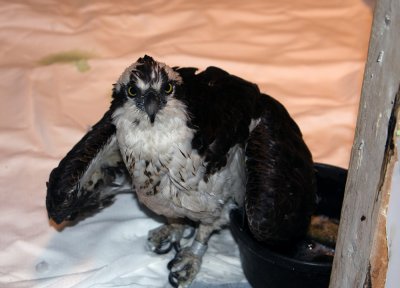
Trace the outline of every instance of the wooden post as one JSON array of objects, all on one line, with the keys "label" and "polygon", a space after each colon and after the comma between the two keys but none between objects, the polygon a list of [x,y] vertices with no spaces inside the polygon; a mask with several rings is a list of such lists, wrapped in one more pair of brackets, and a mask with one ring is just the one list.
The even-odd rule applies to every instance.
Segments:
[{"label": "wooden post", "polygon": [[[354,142],[351,157],[339,232],[331,279],[330,288],[353,288],[384,287],[382,283],[374,285],[371,279],[371,260],[376,256],[376,249],[388,250],[385,242],[383,247],[374,246],[374,238],[376,243],[384,237],[378,237],[386,225],[378,225],[380,212],[385,208],[387,196],[387,190],[383,189],[387,170],[391,147],[390,142],[393,136],[393,125],[389,125],[393,118],[395,106],[399,105],[395,100],[400,82],[400,0],[378,0],[376,4],[364,79]],[[385,269],[381,269],[379,273],[385,273]]]}]

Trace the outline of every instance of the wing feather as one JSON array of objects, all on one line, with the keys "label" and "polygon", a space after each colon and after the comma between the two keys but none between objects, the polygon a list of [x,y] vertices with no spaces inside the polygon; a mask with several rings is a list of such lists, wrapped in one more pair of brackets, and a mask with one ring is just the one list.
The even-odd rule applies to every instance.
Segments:
[{"label": "wing feather", "polygon": [[279,243],[297,239],[305,234],[315,205],[315,186],[313,162],[311,154],[304,142],[299,128],[281,104],[265,94],[259,106],[263,111],[260,121],[251,133],[246,148],[246,164],[247,182],[245,200],[245,209],[250,230],[256,239],[264,242]]},{"label": "wing feather", "polygon": [[60,162],[58,166],[52,170],[47,185],[47,192],[46,203],[48,214],[55,222],[60,223],[64,220],[68,220],[89,211],[101,208],[110,203],[115,193],[125,190],[130,189],[130,178],[122,159],[116,140],[116,129],[112,122],[112,111],[111,109],[104,114],[100,121],[94,125],[90,131],[76,144]]}]

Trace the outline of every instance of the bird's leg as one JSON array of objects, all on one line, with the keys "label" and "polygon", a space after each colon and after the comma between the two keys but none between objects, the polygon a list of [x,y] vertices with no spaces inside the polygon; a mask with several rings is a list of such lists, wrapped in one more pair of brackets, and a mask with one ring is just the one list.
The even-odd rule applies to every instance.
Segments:
[{"label": "bird's leg", "polygon": [[180,251],[180,240],[183,238],[191,238],[194,233],[194,228],[188,225],[184,224],[184,222],[180,220],[174,219],[168,219],[168,224],[165,224],[158,227],[149,231],[148,236],[148,245],[151,250],[158,254],[163,254],[167,253],[174,247],[176,251]]},{"label": "bird's leg", "polygon": [[183,248],[182,250],[178,251],[173,260],[169,262],[168,269],[170,270],[169,281],[173,287],[189,287],[189,286],[199,271],[201,266],[202,258],[206,251],[208,246],[207,245],[209,239],[212,233],[215,229],[215,225],[204,225],[200,224],[195,238],[191,246]]},{"label": "bird's leg", "polygon": [[208,247],[208,242],[210,237],[214,231],[218,231],[229,223],[229,212],[232,207],[229,203],[224,208],[219,219],[210,225],[203,224],[199,224],[196,236],[191,246],[184,248],[178,252],[173,260],[169,262],[168,269],[170,270],[169,281],[173,287],[189,287],[192,282],[199,271],[201,266],[203,255],[205,254]]}]

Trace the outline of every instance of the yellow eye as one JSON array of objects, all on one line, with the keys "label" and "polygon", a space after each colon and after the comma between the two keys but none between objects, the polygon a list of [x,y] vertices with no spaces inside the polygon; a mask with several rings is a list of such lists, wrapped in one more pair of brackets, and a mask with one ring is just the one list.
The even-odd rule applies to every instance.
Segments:
[{"label": "yellow eye", "polygon": [[134,97],[137,95],[136,88],[133,86],[131,86],[128,88],[128,92],[129,96]]},{"label": "yellow eye", "polygon": [[173,92],[173,86],[170,82],[165,90],[165,93],[170,94]]}]

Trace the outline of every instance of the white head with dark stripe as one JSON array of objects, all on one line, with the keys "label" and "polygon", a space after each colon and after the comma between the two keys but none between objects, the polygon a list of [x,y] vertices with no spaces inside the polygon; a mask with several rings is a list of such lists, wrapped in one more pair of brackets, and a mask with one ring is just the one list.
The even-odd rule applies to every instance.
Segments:
[{"label": "white head with dark stripe", "polygon": [[169,98],[173,97],[176,93],[178,88],[182,83],[182,79],[178,73],[168,66],[162,63],[156,61],[151,57],[146,55],[142,58],[139,58],[136,62],[127,68],[122,74],[115,85],[114,98],[117,98],[124,103],[128,101],[136,106],[137,112],[148,116],[149,122],[154,123],[158,112],[165,107]]}]

